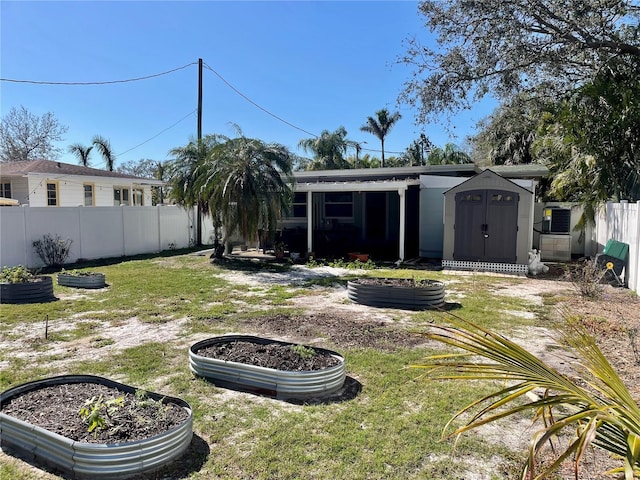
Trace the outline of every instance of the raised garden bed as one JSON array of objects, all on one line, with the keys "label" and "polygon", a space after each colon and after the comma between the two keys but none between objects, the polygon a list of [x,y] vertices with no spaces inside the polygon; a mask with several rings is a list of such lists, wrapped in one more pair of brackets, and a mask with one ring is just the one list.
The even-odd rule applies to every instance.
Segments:
[{"label": "raised garden bed", "polygon": [[85,479],[120,479],[147,473],[168,464],[182,455],[191,442],[193,418],[190,406],[183,400],[150,392],[141,392],[130,386],[104,378],[90,375],[65,375],[27,383],[7,390],[0,395],[0,444],[3,450],[51,468],[73,478]]},{"label": "raised garden bed", "polygon": [[39,303],[50,302],[58,299],[54,295],[52,278],[48,276],[35,276],[28,281],[13,283],[0,283],[0,303],[8,304]]},{"label": "raised garden bed", "polygon": [[344,358],[339,354],[330,350],[253,336],[237,335],[228,335],[204,340],[191,346],[189,353],[190,369],[196,375],[210,379],[217,385],[271,396],[284,399],[302,399],[328,395],[337,391],[343,386],[346,377]]},{"label": "raised garden bed", "polygon": [[444,307],[445,290],[443,282],[431,280],[425,280],[415,281],[411,279],[387,278],[362,278],[354,281],[349,281],[347,287],[348,298],[357,303],[370,306],[414,310],[423,310]]},{"label": "raised garden bed", "polygon": [[104,274],[96,272],[80,272],[68,273],[62,272],[57,274],[57,280],[59,285],[64,286],[77,288],[96,289],[102,288],[106,286]]}]

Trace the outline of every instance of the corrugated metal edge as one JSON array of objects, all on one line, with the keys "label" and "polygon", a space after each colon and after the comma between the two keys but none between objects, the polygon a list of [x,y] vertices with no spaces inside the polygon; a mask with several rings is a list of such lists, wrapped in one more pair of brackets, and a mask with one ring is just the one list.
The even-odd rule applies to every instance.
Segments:
[{"label": "corrugated metal edge", "polygon": [[57,279],[58,285],[77,288],[81,288],[96,289],[105,287],[105,275],[101,273],[93,273],[89,275],[73,275],[62,273],[57,273]]},{"label": "corrugated metal edge", "polygon": [[41,303],[53,301],[58,299],[54,296],[53,287],[53,279],[49,276],[39,276],[40,281],[36,282],[32,282],[8,284],[4,283],[0,285],[0,303],[11,304],[34,303]]},{"label": "corrugated metal edge", "polygon": [[[148,396],[153,399],[177,404],[189,412],[188,419],[179,426],[162,434],[139,441],[114,444],[96,444],[77,442],[65,437],[4,414],[0,410],[0,445],[4,448],[15,449],[21,454],[72,475],[76,478],[99,479],[122,479],[154,470],[163,466],[182,455],[189,445],[193,434],[193,413],[189,404],[178,398],[161,395],[153,392],[147,392]],[[90,375],[68,375],[53,377],[16,386],[0,394],[0,404],[17,395],[46,386],[84,382],[101,384],[127,392],[136,393],[134,387],[104,378]]]},{"label": "corrugated metal edge", "polygon": [[197,354],[199,349],[218,343],[223,343],[237,341],[245,341],[264,344],[296,345],[293,343],[245,335],[226,335],[212,338],[201,341],[191,346],[189,352],[190,370],[196,375],[210,379],[220,386],[245,389],[253,392],[266,394],[280,398],[302,399],[316,397],[333,393],[339,390],[344,384],[346,377],[344,357],[336,352],[316,347],[310,347],[319,352],[328,353],[341,362],[336,366],[321,370],[299,372],[295,371],[286,371],[205,357]]},{"label": "corrugated metal edge", "polygon": [[445,294],[443,282],[436,281],[432,281],[432,285],[423,287],[407,287],[384,285],[367,285],[361,284],[356,281],[348,281],[347,286],[347,295],[350,300],[360,304],[376,307],[393,308],[416,310],[423,310],[442,307],[444,303]]}]

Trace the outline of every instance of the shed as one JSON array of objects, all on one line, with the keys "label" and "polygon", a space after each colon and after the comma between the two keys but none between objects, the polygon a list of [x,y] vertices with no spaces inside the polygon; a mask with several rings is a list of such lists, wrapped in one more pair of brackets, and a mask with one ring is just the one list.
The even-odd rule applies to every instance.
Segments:
[{"label": "shed", "polygon": [[528,189],[488,169],[446,191],[444,197],[443,268],[495,271],[523,274],[527,274],[529,257],[533,240],[534,200],[534,188]]}]

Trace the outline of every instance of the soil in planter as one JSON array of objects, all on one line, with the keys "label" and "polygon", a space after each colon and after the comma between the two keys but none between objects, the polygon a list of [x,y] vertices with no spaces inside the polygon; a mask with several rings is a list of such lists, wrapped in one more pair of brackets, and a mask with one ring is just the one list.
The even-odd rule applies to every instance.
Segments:
[{"label": "soil in planter", "polygon": [[[71,383],[46,387],[25,393],[2,404],[0,409],[3,413],[79,442],[105,444],[138,441],[160,434],[180,425],[188,418],[189,414],[185,409],[175,404],[158,402],[143,395],[137,396],[107,386],[91,383]],[[100,410],[100,415],[105,421],[105,428],[98,428],[88,433],[88,425],[79,413],[87,400],[101,398],[104,403],[112,399],[123,398],[123,404],[107,414]]]},{"label": "soil in planter", "polygon": [[361,285],[387,286],[392,287],[408,287],[413,288],[428,287],[432,287],[440,284],[440,282],[429,280],[420,280],[416,282],[412,279],[392,278],[377,278],[374,277],[370,278],[360,278],[354,282]]},{"label": "soil in planter", "polygon": [[308,371],[325,369],[340,364],[339,360],[327,353],[315,351],[313,355],[302,355],[289,345],[273,344],[263,344],[241,341],[236,341],[213,345],[201,349],[196,352],[200,356],[270,368],[285,371]]}]

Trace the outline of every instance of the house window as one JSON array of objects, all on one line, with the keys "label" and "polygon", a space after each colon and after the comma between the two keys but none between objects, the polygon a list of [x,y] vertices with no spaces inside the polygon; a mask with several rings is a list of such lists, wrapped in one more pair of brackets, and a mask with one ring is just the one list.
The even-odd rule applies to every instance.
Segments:
[{"label": "house window", "polygon": [[84,185],[83,183],[84,197],[84,206],[94,206],[95,202],[94,201],[94,185],[85,183]]},{"label": "house window", "polygon": [[11,183],[0,183],[0,197],[7,198],[12,198],[11,193]]},{"label": "house window", "polygon": [[353,216],[353,196],[352,192],[331,192],[325,194],[324,198],[325,202],[324,206],[326,218],[349,218]]},{"label": "house window", "polygon": [[133,204],[135,206],[143,206],[144,190],[141,188],[135,188],[132,190]]},{"label": "house window", "polygon": [[114,206],[129,205],[129,189],[121,187],[114,187]]},{"label": "house window", "polygon": [[307,192],[299,192],[294,194],[292,209],[292,217],[303,218],[307,216]]},{"label": "house window", "polygon": [[58,182],[54,181],[49,181],[46,183],[47,201],[47,206],[58,206]]}]

